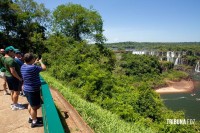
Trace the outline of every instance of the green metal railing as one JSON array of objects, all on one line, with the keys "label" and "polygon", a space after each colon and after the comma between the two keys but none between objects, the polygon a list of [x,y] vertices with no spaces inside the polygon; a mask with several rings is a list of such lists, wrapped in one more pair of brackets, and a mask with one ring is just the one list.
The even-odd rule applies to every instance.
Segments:
[{"label": "green metal railing", "polygon": [[43,102],[42,107],[42,112],[44,128],[44,132],[47,133],[64,133],[64,130],[56,108],[51,94],[49,89],[48,85],[44,79],[40,76],[40,79],[42,84],[41,88],[42,88],[41,90]]}]

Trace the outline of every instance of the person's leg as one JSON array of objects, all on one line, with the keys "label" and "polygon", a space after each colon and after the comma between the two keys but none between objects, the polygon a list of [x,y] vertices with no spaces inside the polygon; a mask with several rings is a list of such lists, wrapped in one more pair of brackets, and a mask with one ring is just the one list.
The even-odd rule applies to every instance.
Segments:
[{"label": "person's leg", "polygon": [[4,95],[9,95],[7,88],[5,76],[3,79],[3,83]]},{"label": "person's leg", "polygon": [[28,104],[28,110],[30,117],[29,115],[28,123],[32,123],[31,108],[30,104]]},{"label": "person's leg", "polygon": [[29,115],[28,123],[32,123],[31,109],[30,102],[30,96],[29,92],[24,91],[25,97],[26,97],[29,104],[28,105],[28,112],[30,116]]},{"label": "person's leg", "polygon": [[32,128],[36,127],[43,126],[43,122],[37,119],[37,111],[40,107],[41,106],[40,91],[36,92],[34,92],[30,93],[30,98],[31,112],[32,122],[31,126]]},{"label": "person's leg", "polygon": [[32,121],[31,126],[32,128],[36,127],[40,127],[43,126],[43,122],[37,119],[37,111],[40,107],[41,106],[37,106],[35,107],[31,107],[31,113]]},{"label": "person's leg", "polygon": [[40,107],[40,99],[38,99],[38,97],[40,94],[40,92],[30,92],[24,91],[26,97],[28,102],[29,102],[28,109],[28,111],[30,115],[28,121],[28,123],[32,123],[31,124],[32,129],[33,127],[42,126],[43,124],[44,123],[40,120],[37,120],[37,111]]},{"label": "person's leg", "polygon": [[8,95],[9,94],[6,87],[6,81],[5,72],[0,72],[0,78],[4,79],[3,80],[3,85],[4,95]]},{"label": "person's leg", "polygon": [[13,84],[12,82],[14,92],[13,95],[13,106],[14,106],[12,110],[25,109],[25,107],[18,103],[19,93],[20,93],[19,89],[21,86],[20,81],[18,79],[14,78],[13,79]]},{"label": "person's leg", "polygon": [[13,85],[13,81],[12,77],[5,77],[6,81],[7,81],[8,87],[10,91],[11,97],[11,102],[12,100],[11,104],[11,108],[13,104],[13,100],[14,90]]},{"label": "person's leg", "polygon": [[[31,116],[31,107],[29,103],[28,105],[28,111]],[[31,119],[32,119],[32,118],[31,117]]]},{"label": "person's leg", "polygon": [[14,91],[12,90],[10,90],[11,94],[10,92],[11,96],[11,99],[13,105],[13,99]]},{"label": "person's leg", "polygon": [[13,96],[13,104],[18,104],[19,92],[20,91],[14,91]]},{"label": "person's leg", "polygon": [[32,119],[32,120],[36,122],[37,120],[37,111],[39,108],[39,106],[35,106],[37,107],[31,107],[31,111],[30,112]]}]

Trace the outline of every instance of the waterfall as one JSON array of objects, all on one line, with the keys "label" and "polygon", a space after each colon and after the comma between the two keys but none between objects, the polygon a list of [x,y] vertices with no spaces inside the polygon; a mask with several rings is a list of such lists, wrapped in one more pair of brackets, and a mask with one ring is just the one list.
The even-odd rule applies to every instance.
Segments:
[{"label": "waterfall", "polygon": [[175,55],[174,51],[172,52],[171,53],[171,57],[174,57]]},{"label": "waterfall", "polygon": [[170,62],[174,62],[174,60],[175,54],[173,50],[171,53]]},{"label": "waterfall", "polygon": [[171,51],[167,51],[167,61],[172,62],[174,62],[174,56],[175,56],[174,52]]},{"label": "waterfall", "polygon": [[178,55],[178,56],[175,61],[174,65],[182,64],[181,63],[180,56],[180,52]]},{"label": "waterfall", "polygon": [[172,62],[174,62],[174,57],[175,55],[173,51],[167,51],[167,61]]},{"label": "waterfall", "polygon": [[170,61],[170,51],[167,51],[167,61]]},{"label": "waterfall", "polygon": [[195,67],[195,72],[200,72],[199,63],[199,61],[198,61]]},{"label": "waterfall", "polygon": [[179,57],[177,57],[175,61],[174,65],[178,65]]}]

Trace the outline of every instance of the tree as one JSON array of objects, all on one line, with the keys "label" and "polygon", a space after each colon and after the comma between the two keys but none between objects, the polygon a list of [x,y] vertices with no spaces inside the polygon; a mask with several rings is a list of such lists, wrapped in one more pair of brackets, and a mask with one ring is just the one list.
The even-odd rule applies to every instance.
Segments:
[{"label": "tree", "polygon": [[[49,16],[50,11],[45,8],[43,4],[38,4],[32,0],[4,0],[0,2],[0,35],[1,39],[0,43],[5,45],[2,47],[6,47],[8,45],[12,45],[18,48],[24,52],[33,51],[31,52],[39,53],[44,52],[45,48],[43,41],[46,37],[45,36],[46,27],[48,26],[49,22],[48,22],[50,17]],[[39,49],[40,51],[37,50]]]},{"label": "tree", "polygon": [[18,47],[19,47],[24,51],[29,52],[27,51],[31,51],[35,53],[40,53],[44,52],[45,48],[43,41],[46,37],[45,36],[46,27],[48,27],[50,18],[49,16],[50,12],[49,10],[45,8],[43,4],[38,4],[32,0],[15,0],[15,2],[18,6],[18,20],[17,33],[18,33],[16,38],[18,41],[19,42]]},{"label": "tree", "polygon": [[53,13],[53,21],[54,31],[57,33],[61,33],[67,36],[67,37],[71,37],[75,39],[77,41],[88,40],[92,42],[101,43],[102,43],[106,40],[105,39],[102,33],[103,33],[103,22],[101,17],[98,12],[91,8],[92,9],[87,9],[81,6],[81,5],[69,3],[70,4],[65,5],[61,5],[57,7],[57,8]]},{"label": "tree", "polygon": [[13,7],[15,7],[12,5],[14,5],[12,1],[10,0],[4,0],[0,1],[0,39],[1,37],[0,44],[3,45],[4,45],[12,42],[13,36],[15,36],[16,35],[15,28],[17,24],[17,14]]}]

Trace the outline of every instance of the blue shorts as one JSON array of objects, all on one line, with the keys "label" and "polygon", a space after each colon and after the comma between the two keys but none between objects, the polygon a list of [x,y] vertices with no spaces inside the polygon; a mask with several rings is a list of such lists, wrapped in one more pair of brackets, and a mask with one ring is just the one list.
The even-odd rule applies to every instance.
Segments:
[{"label": "blue shorts", "polygon": [[22,82],[17,79],[18,78],[12,77],[7,77],[6,75],[6,79],[8,86],[9,90],[16,91],[20,91],[22,86]]},{"label": "blue shorts", "polygon": [[41,104],[41,96],[40,91],[32,92],[31,92],[24,91],[26,97],[31,107],[40,106]]}]

